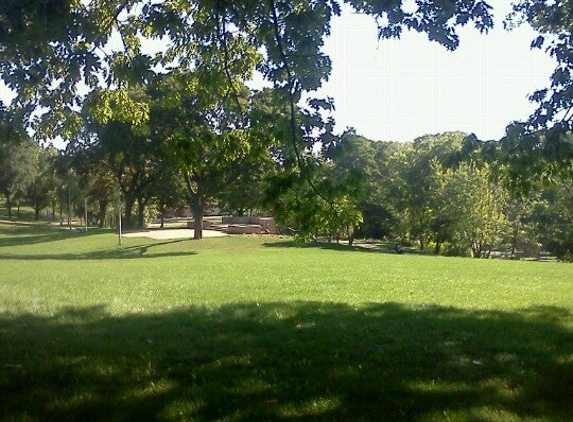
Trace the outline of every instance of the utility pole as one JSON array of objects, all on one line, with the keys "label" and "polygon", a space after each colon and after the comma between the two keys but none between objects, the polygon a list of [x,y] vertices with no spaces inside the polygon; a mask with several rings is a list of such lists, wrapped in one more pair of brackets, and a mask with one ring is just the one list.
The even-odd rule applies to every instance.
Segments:
[{"label": "utility pole", "polygon": [[68,185],[68,226],[70,231],[72,230],[71,221],[71,190],[69,182]]},{"label": "utility pole", "polygon": [[117,203],[118,215],[118,236],[119,236],[118,240],[120,247],[122,244],[122,221],[121,216],[122,212],[121,207],[121,192],[119,186],[118,187]]}]

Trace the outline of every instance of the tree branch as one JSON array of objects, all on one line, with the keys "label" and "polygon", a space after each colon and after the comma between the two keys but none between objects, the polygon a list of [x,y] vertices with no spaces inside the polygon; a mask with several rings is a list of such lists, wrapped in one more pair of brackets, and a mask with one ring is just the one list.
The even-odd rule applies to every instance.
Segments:
[{"label": "tree branch", "polygon": [[279,22],[275,2],[274,0],[269,0],[269,5],[272,15],[274,34],[275,41],[277,45],[283,66],[287,74],[287,83],[289,99],[290,117],[290,124],[291,140],[296,159],[297,164],[303,176],[313,191],[330,206],[337,216],[339,216],[332,202],[317,189],[310,177],[305,171],[305,166],[302,160],[297,143],[297,131],[296,112],[295,95],[299,89],[299,87],[288,62],[288,58],[283,47],[283,41],[280,33]]}]

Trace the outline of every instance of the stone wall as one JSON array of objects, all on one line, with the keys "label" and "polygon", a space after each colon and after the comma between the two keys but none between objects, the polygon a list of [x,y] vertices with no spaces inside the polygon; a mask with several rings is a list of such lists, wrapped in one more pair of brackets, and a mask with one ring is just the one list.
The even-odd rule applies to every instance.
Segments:
[{"label": "stone wall", "polygon": [[265,217],[245,216],[239,217],[227,216],[222,218],[222,223],[228,225],[228,233],[244,233],[253,234],[258,233],[277,234],[277,228],[275,223],[273,217]]}]

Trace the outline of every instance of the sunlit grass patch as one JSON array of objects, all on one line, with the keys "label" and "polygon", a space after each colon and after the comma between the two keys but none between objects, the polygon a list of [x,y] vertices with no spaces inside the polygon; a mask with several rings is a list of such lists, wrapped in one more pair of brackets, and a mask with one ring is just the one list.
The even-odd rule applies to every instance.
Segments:
[{"label": "sunlit grass patch", "polygon": [[119,247],[114,233],[61,234],[58,229],[0,226],[0,420],[128,420],[267,421],[291,419],[322,421],[364,420],[565,421],[573,418],[569,391],[573,381],[572,266],[555,263],[508,262],[391,254],[319,245],[297,248],[277,238],[248,236],[186,241],[155,241],[147,239],[128,239]]}]

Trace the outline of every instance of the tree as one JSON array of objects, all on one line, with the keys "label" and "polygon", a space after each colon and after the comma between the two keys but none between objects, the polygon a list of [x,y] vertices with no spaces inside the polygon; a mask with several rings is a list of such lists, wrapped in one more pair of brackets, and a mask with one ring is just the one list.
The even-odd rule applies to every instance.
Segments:
[{"label": "tree", "polygon": [[[83,112],[88,133],[83,136],[86,140],[85,148],[89,149],[93,159],[105,163],[113,174],[125,200],[125,214],[124,223],[125,227],[144,227],[144,209],[153,196],[150,192],[151,186],[158,177],[161,170],[159,163],[166,158],[163,153],[162,139],[152,135],[149,118],[150,98],[143,87],[134,87],[124,90],[115,91],[103,90],[94,93],[86,103]],[[137,207],[137,222],[133,221],[134,207]]]},{"label": "tree", "polygon": [[458,132],[447,132],[442,134],[432,135],[426,135],[415,140],[410,147],[398,151],[389,158],[389,177],[388,202],[392,205],[393,211],[401,226],[402,236],[406,235],[405,228],[407,227],[408,235],[416,240],[421,250],[425,249],[430,242],[434,243],[436,252],[439,252],[440,246],[447,234],[448,218],[445,213],[441,213],[442,207],[440,185],[435,178],[436,174],[453,164],[455,154],[461,147],[465,134]]},{"label": "tree", "polygon": [[[456,169],[448,169],[436,173],[436,179],[440,179],[443,185],[440,194],[441,206],[433,208],[436,214],[436,221],[446,223],[436,231],[436,242],[449,241],[453,246],[455,250],[469,250],[472,257],[477,258],[489,257],[490,252],[494,248],[502,246],[510,227],[506,215],[508,196],[502,185],[492,182],[489,165],[473,161],[460,163]],[[447,230],[444,235],[440,230]]]},{"label": "tree", "polygon": [[20,140],[9,140],[5,142],[0,142],[0,158],[2,158],[0,165],[0,189],[6,201],[6,205],[9,219],[13,217],[13,208],[15,205],[19,207],[20,200],[23,198],[35,172],[37,163],[36,161],[37,151],[39,147],[37,143],[28,137]]},{"label": "tree", "polygon": [[214,198],[217,192],[222,190],[231,177],[234,164],[246,158],[252,152],[250,139],[246,124],[244,111],[248,106],[249,91],[243,86],[240,92],[232,92],[225,77],[218,82],[204,85],[200,79],[206,75],[190,73],[171,74],[154,87],[156,101],[152,116],[152,122],[157,131],[156,136],[164,138],[166,143],[166,150],[170,160],[179,170],[185,181],[189,203],[193,211],[194,225],[194,238],[202,239],[202,220],[209,199]]},{"label": "tree", "polygon": [[108,220],[108,212],[110,205],[114,203],[117,199],[118,183],[106,159],[99,148],[94,145],[83,145],[78,142],[73,142],[68,144],[67,148],[58,158],[60,172],[66,174],[68,168],[73,168],[78,177],[78,185],[81,186],[87,199],[88,207],[91,211],[92,216],[97,223],[98,227],[106,227]]},{"label": "tree", "polygon": [[357,236],[374,239],[382,239],[392,236],[397,220],[389,199],[392,183],[392,178],[388,165],[390,156],[408,146],[404,143],[392,142],[372,141],[356,133],[354,129],[350,128],[343,133],[333,152],[327,151],[327,157],[331,157],[337,170],[343,174],[349,171],[359,171],[363,180],[363,190],[358,207],[363,217],[363,221],[357,229]]},{"label": "tree", "polygon": [[73,164],[74,158],[68,154],[61,153],[55,160],[54,163],[56,175],[59,184],[56,189],[56,196],[59,206],[60,224],[62,225],[64,221],[64,215],[66,216],[67,224],[70,228],[74,217],[78,215],[83,215],[83,213],[79,213],[79,203],[83,206],[86,195],[82,182],[82,178],[77,169]]},{"label": "tree", "polygon": [[558,183],[554,186],[548,188],[540,193],[540,201],[538,201],[534,210],[529,216],[528,223],[535,226],[539,241],[545,249],[549,251],[559,258],[569,260],[573,260],[573,182],[569,180]]},{"label": "tree", "polygon": [[513,255],[522,244],[538,244],[543,250],[551,253],[560,259],[571,260],[573,256],[573,189],[572,180],[558,181],[553,185],[532,191],[526,196],[511,198],[510,207],[507,214],[512,226],[510,241]]},{"label": "tree", "polygon": [[[148,119],[137,119],[141,110],[128,93],[130,87],[147,84],[157,76],[157,72],[184,73],[192,69],[198,82],[194,88],[211,87],[205,109],[240,97],[241,85],[254,66],[280,91],[289,117],[284,139],[291,144],[292,157],[299,168],[298,177],[333,211],[341,190],[321,181],[326,193],[321,193],[314,178],[316,161],[307,150],[318,145],[312,141],[330,136],[327,128],[319,137],[308,132],[321,126],[307,123],[315,119],[319,109],[326,111],[331,105],[328,100],[313,99],[308,102],[311,112],[306,115],[299,113],[298,105],[304,93],[316,90],[329,76],[332,64],[322,50],[325,35],[329,34],[331,17],[340,13],[339,2],[332,0],[307,2],[302,0],[176,1],[105,0],[87,3],[79,0],[31,0],[25,3],[5,2],[0,8],[0,20],[11,23],[0,34],[0,70],[4,80],[18,95],[16,102],[29,117],[38,106],[48,109],[42,117],[43,125],[37,128],[37,134],[71,136],[80,130],[82,122],[80,111],[84,98],[77,89],[80,82],[93,90],[103,82],[109,87],[107,97],[114,100],[119,109],[114,115],[128,118],[122,124],[131,124]],[[375,0],[346,0],[356,11],[372,15],[378,23],[380,37],[398,37],[406,29],[427,33],[430,38],[452,50],[460,43],[455,28],[472,22],[482,32],[492,26],[489,5],[479,0],[434,0],[413,2],[382,2]],[[260,140],[245,135],[240,129],[220,130],[217,116],[200,130],[201,124],[194,122],[194,132],[181,137],[212,142],[214,150],[225,144],[247,149]],[[165,40],[167,48],[153,57],[142,54],[141,43],[145,37]],[[198,181],[203,177],[196,173],[187,183],[200,207],[204,207]],[[196,150],[177,141],[180,156],[205,157],[206,149]],[[115,49],[106,45],[116,33],[123,45]],[[105,120],[111,107],[101,107]],[[133,199],[125,191],[128,208]],[[143,143],[149,138],[142,136],[136,142]],[[143,196],[138,196],[141,210]],[[335,191],[337,198],[329,198]]]},{"label": "tree", "polygon": [[[501,139],[499,153],[496,158],[507,178],[509,188],[517,195],[526,195],[535,190],[555,183],[560,180],[573,180],[573,132],[566,130],[559,124],[547,129],[532,130],[528,124],[516,122],[506,128],[506,135]],[[485,147],[491,150],[495,149],[490,141]]]},{"label": "tree", "polygon": [[239,216],[250,215],[257,212],[263,212],[262,198],[267,178],[271,176],[276,169],[276,163],[272,162],[270,151],[265,154],[249,154],[240,161],[235,163],[230,170],[230,176],[227,183],[221,189],[217,194],[216,199],[219,207],[224,212]]},{"label": "tree", "polygon": [[333,160],[338,139],[332,134],[334,122],[329,114],[333,104],[327,100],[309,100],[306,105],[297,105],[295,119],[301,124],[296,126],[294,140],[292,136],[292,116],[290,112],[290,103],[282,90],[268,90],[261,93],[253,126],[255,132],[270,137],[271,155],[277,166],[277,170],[268,180],[263,201],[264,205],[271,209],[279,225],[294,233],[297,241],[307,241],[315,239],[319,234],[339,238],[342,234],[353,240],[355,227],[361,222],[361,215],[357,207],[357,200],[361,197],[362,182],[358,172],[349,170],[338,174]]},{"label": "tree", "polygon": [[40,212],[55,202],[55,198],[57,186],[57,179],[54,162],[58,154],[56,149],[52,147],[44,148],[38,147],[35,152],[31,157],[35,165],[29,169],[33,172],[28,175],[29,179],[29,183],[26,189],[25,198],[34,210],[34,217],[36,221],[39,220]]},{"label": "tree", "polygon": [[168,159],[160,161],[160,169],[150,188],[149,192],[156,210],[158,212],[161,221],[160,228],[164,228],[165,218],[168,214],[174,210],[182,208],[188,203],[186,200],[186,187],[182,176],[178,168],[174,166]]},{"label": "tree", "polygon": [[376,155],[375,143],[357,134],[354,129],[347,129],[329,148],[325,153],[326,159],[332,163],[329,176],[352,188],[349,192],[351,200],[350,202],[355,204],[356,212],[361,214],[361,224],[353,228],[353,235],[376,237],[376,231],[380,228],[374,227],[375,223],[372,218],[374,213],[364,211],[371,211],[374,204],[379,204],[378,192],[380,173]]},{"label": "tree", "polygon": [[[573,94],[573,81],[571,73],[573,69],[573,14],[570,3],[566,1],[534,0],[522,0],[513,5],[513,12],[508,19],[508,24],[514,26],[526,22],[534,28],[539,34],[536,39],[532,40],[531,47],[538,49],[545,49],[548,54],[556,59],[557,65],[551,77],[551,85],[547,88],[539,89],[532,94],[530,99],[539,105],[537,109],[530,118],[527,123],[530,130],[549,129],[553,126],[559,133],[565,133],[573,129],[573,108],[572,104]],[[559,142],[558,138],[553,142]]]},{"label": "tree", "polygon": [[388,201],[397,217],[397,230],[402,241],[409,239],[417,241],[421,250],[433,245],[434,253],[440,254],[445,247],[447,253],[461,255],[470,254],[475,257],[483,257],[488,255],[491,248],[502,245],[508,230],[505,213],[508,197],[505,187],[496,181],[493,174],[492,165],[485,161],[481,149],[472,143],[472,139],[460,132],[448,132],[440,135],[427,135],[417,139],[411,146],[397,151],[389,158]]},{"label": "tree", "polygon": [[12,218],[12,208],[17,198],[22,196],[25,190],[28,181],[26,172],[32,167],[30,163],[30,157],[27,153],[34,148],[34,143],[23,131],[21,126],[17,122],[19,117],[13,108],[7,108],[0,101],[0,191],[6,201],[6,205],[9,218]]}]

